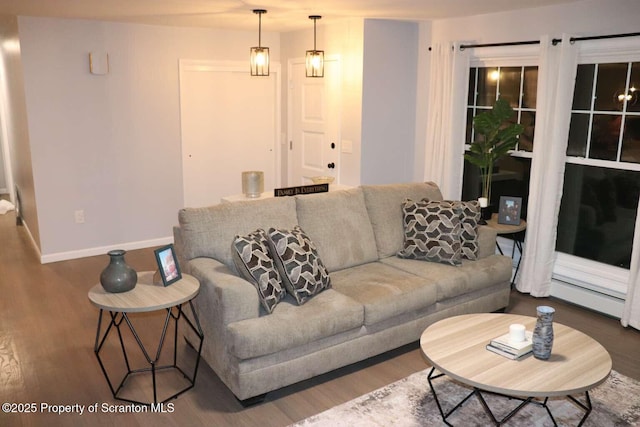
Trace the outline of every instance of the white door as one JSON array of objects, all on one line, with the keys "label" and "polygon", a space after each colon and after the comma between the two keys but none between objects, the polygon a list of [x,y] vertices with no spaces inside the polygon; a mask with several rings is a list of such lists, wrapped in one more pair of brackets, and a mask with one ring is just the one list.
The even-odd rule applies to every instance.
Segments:
[{"label": "white door", "polygon": [[241,181],[241,171],[259,170],[264,172],[265,192],[280,186],[277,136],[279,132],[279,94],[278,73],[273,71],[269,77],[250,77],[247,64],[227,65],[218,65],[208,62],[180,61],[180,90],[184,205],[189,207],[206,206],[219,203],[222,197],[240,194],[242,190]]},{"label": "white door", "polygon": [[340,64],[338,59],[330,59],[325,61],[325,78],[306,78],[305,73],[305,66],[303,60],[291,61],[289,65],[289,121],[290,125],[289,140],[289,185],[304,185],[312,183],[310,178],[314,176],[335,176],[337,184],[339,179],[340,127]]}]

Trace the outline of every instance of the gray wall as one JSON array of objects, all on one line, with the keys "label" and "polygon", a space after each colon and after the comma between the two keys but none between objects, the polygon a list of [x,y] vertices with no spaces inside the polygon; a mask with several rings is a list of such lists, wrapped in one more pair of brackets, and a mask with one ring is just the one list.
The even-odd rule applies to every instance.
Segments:
[{"label": "gray wall", "polygon": [[406,182],[413,180],[416,121],[416,105],[419,27],[417,23],[381,20],[366,20],[364,31],[363,89],[362,110],[362,137],[361,180],[362,184],[376,184]]}]

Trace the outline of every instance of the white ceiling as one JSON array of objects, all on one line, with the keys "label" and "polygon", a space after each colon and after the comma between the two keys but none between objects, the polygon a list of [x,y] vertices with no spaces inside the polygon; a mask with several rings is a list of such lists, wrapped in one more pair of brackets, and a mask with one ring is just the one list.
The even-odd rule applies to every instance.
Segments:
[{"label": "white ceiling", "polygon": [[324,22],[349,17],[412,20],[429,20],[482,14],[574,2],[579,0],[0,0],[0,14],[103,20],[177,26],[191,26],[249,30],[257,27],[257,18],[251,11],[255,9],[265,9],[269,12],[262,17],[263,31],[286,32],[310,27],[308,15],[322,15]]}]

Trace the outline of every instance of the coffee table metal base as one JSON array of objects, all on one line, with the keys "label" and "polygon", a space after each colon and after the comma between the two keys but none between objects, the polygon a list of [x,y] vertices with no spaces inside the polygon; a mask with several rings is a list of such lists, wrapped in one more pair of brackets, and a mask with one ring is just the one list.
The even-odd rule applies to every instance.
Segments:
[{"label": "coffee table metal base", "polygon": [[[451,409],[445,413],[439,400],[432,381],[445,375],[444,373],[434,374],[437,368],[432,368],[428,376],[429,386],[444,423],[449,426],[454,426],[447,421],[450,416],[464,405],[471,397],[476,396],[481,404],[485,412],[496,426],[501,426],[509,420],[528,404],[533,404],[544,407],[554,426],[558,425],[548,405],[548,397],[541,401],[531,397],[522,398],[486,391],[473,387],[472,391]],[[501,419],[498,420],[484,398],[483,393],[492,395],[501,396],[506,398],[520,401],[521,403]],[[588,391],[585,391],[585,402],[582,402],[570,395],[566,397],[580,408],[585,411],[583,418],[579,421],[578,427],[583,425],[592,410],[592,406]]]}]

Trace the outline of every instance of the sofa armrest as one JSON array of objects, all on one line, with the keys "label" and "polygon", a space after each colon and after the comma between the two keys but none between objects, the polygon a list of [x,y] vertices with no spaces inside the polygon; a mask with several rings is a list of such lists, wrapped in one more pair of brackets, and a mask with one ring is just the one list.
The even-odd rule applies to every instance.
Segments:
[{"label": "sofa armrest", "polygon": [[478,242],[479,248],[478,255],[478,259],[482,259],[495,254],[496,250],[496,244],[497,234],[496,230],[488,226],[484,225],[480,225],[478,228]]},{"label": "sofa armrest", "polygon": [[200,309],[200,315],[210,317],[218,325],[207,325],[211,327],[222,327],[232,322],[259,317],[260,311],[260,304],[257,292],[253,285],[237,275],[222,263],[212,258],[201,257],[188,261],[190,273],[199,280],[201,285],[200,292],[196,300],[196,304]]}]

